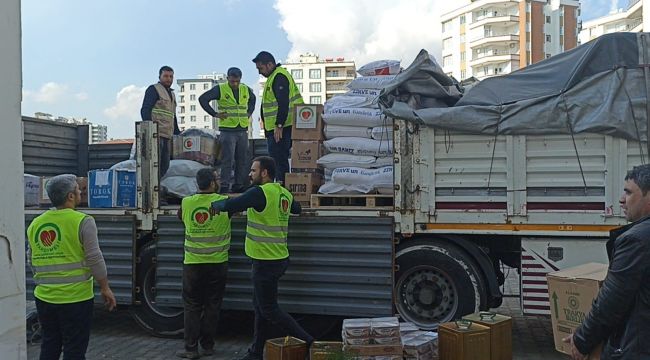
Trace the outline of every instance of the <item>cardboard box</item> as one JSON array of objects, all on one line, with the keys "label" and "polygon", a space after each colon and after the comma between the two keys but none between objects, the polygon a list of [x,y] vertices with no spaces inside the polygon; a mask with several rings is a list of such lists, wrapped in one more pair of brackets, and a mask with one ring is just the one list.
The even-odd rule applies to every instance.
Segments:
[{"label": "cardboard box", "polygon": [[291,169],[320,169],[321,167],[317,164],[317,160],[324,154],[323,146],[321,141],[293,141],[291,153]]},{"label": "cardboard box", "polygon": [[40,198],[40,177],[28,174],[24,174],[24,206],[38,206]]},{"label": "cardboard box", "polygon": [[324,106],[316,104],[302,104],[294,106],[294,120],[292,128],[292,139],[297,140],[318,140],[316,141],[324,140],[324,135],[323,128],[324,128],[322,116]]},{"label": "cardboard box", "polygon": [[89,207],[94,208],[125,207],[136,207],[136,172],[128,170],[93,170],[88,172],[88,193]]},{"label": "cardboard box", "polygon": [[86,177],[77,177],[77,183],[79,187],[81,193],[81,197],[80,206],[87,206],[88,204],[88,178]]},{"label": "cardboard box", "polygon": [[190,136],[174,135],[172,139],[172,159],[182,159],[195,161],[210,166],[214,166],[218,159],[220,159],[221,149],[218,141],[209,136],[192,135]]},{"label": "cardboard box", "polygon": [[[48,206],[52,204],[47,193],[46,186],[48,180],[53,177],[40,177],[39,194],[39,203],[36,205],[41,205]],[[88,177],[77,177],[77,183],[79,187],[81,194],[81,201],[79,206],[87,206],[88,202]]]},{"label": "cardboard box", "polygon": [[287,173],[285,176],[285,182],[284,186],[294,195],[294,201],[302,202],[310,202],[312,194],[317,194],[320,187],[323,183],[323,176],[316,173]]},{"label": "cardboard box", "polygon": [[[566,354],[571,354],[570,346],[561,340],[571,334],[583,321],[589,313],[593,301],[597,296],[601,285],[607,274],[608,264],[589,263],[547,274],[547,278],[554,340],[556,350]],[[599,359],[599,354],[593,353],[589,359]]]}]

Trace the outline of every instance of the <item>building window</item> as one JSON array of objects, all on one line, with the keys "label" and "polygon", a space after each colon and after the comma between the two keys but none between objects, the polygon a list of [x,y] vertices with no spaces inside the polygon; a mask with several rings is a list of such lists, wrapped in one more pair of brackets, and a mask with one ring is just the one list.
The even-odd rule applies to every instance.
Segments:
[{"label": "building window", "polygon": [[311,96],[310,99],[310,104],[321,104],[321,96]]},{"label": "building window", "polygon": [[461,43],[465,43],[466,41],[466,36],[464,33],[460,35],[459,40]]},{"label": "building window", "polygon": [[196,122],[196,116],[191,116],[190,118],[190,122]]},{"label": "building window", "polygon": [[180,116],[180,124],[184,124],[185,122],[185,118],[184,116]]},{"label": "building window", "polygon": [[190,96],[190,101],[195,101],[196,99],[196,95],[192,94]]},{"label": "building window", "polygon": [[301,93],[303,92],[303,84],[301,83],[296,83],[296,85]]},{"label": "building window", "polygon": [[449,21],[443,22],[442,25],[442,31],[443,33],[448,31],[451,30],[452,21],[450,19]]},{"label": "building window", "polygon": [[210,129],[210,126],[204,126],[205,129]]},{"label": "building window", "polygon": [[546,16],[546,23],[549,24],[551,23],[551,18],[550,16]]},{"label": "building window", "polygon": [[466,17],[464,14],[460,16],[460,24],[465,24],[466,22]]},{"label": "building window", "polygon": [[451,37],[443,40],[443,45],[442,43],[443,50],[447,50],[447,49],[451,48],[452,43],[452,39]]},{"label": "building window", "polygon": [[190,84],[190,90],[195,90],[196,88],[196,84]]},{"label": "building window", "polygon": [[453,64],[453,57],[450,55],[443,57],[443,67],[450,66]]},{"label": "building window", "polygon": [[466,77],[466,70],[461,70],[460,74],[461,80],[464,80]]},{"label": "building window", "polygon": [[548,35],[544,36],[546,37],[546,42],[551,42],[551,35],[546,34]]},{"label": "building window", "polygon": [[180,92],[184,92],[184,85],[181,85],[180,90]]},{"label": "building window", "polygon": [[185,108],[186,107],[182,106],[180,108],[180,113],[185,113]]},{"label": "building window", "polygon": [[463,50],[460,54],[460,59],[461,61],[465,61],[466,59],[466,52],[464,51]]},{"label": "building window", "polygon": [[194,112],[195,110],[196,112],[196,105],[191,105],[190,107],[190,111]]},{"label": "building window", "polygon": [[319,69],[310,69],[309,72],[309,78],[312,79],[320,79],[321,77],[321,70]]},{"label": "building window", "polygon": [[208,83],[204,83],[203,85],[203,89],[205,90],[209,89],[209,85]]},{"label": "building window", "polygon": [[211,119],[208,118],[210,117],[206,115],[204,117],[204,121],[207,122]]},{"label": "building window", "polygon": [[317,82],[311,82],[309,86],[310,88],[310,92],[321,92],[321,83]]},{"label": "building window", "polygon": [[331,70],[327,75],[331,77],[339,77],[339,70]]},{"label": "building window", "polygon": [[182,103],[184,102],[184,95],[181,95],[180,98],[179,102]]},{"label": "building window", "polygon": [[295,69],[291,70],[291,75],[294,79],[294,80],[298,79],[302,79],[303,77],[303,71],[300,69]]}]

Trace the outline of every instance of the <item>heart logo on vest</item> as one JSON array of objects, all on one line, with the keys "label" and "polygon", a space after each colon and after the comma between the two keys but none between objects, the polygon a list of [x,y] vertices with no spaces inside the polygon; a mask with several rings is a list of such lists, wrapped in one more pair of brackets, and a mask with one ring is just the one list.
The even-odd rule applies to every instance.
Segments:
[{"label": "heart logo on vest", "polygon": [[203,224],[207,221],[209,217],[209,213],[205,212],[196,212],[194,216],[195,220],[197,223],[202,225]]},{"label": "heart logo on vest", "polygon": [[289,201],[287,198],[283,197],[280,202],[281,210],[284,214],[288,213],[289,209]]},{"label": "heart logo on vest", "polygon": [[303,108],[300,113],[302,121],[309,121],[313,116],[313,111],[309,108]]},{"label": "heart logo on vest", "polygon": [[59,247],[61,237],[60,232],[58,226],[52,223],[46,223],[39,227],[36,233],[36,239],[33,240],[36,246],[42,251],[52,251]]}]

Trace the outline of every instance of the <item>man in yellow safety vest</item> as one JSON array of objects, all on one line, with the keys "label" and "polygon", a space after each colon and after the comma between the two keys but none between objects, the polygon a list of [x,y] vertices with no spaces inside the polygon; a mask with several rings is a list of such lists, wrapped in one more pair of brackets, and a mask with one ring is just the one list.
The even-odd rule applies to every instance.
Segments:
[{"label": "man in yellow safety vest", "polygon": [[255,325],[253,342],[246,355],[242,360],[261,360],[265,341],[270,338],[269,330],[272,328],[284,330],[289,335],[302,339],[310,346],[314,339],[295,320],[278,305],[278,282],[288,268],[289,262],[289,254],[287,243],[289,213],[299,214],[301,210],[300,203],[294,202],[291,192],[272,180],[276,177],[275,161],[271,157],[262,156],[253,160],[249,176],[253,186],[239,197],[213,202],[212,207],[214,213],[247,211],[247,222],[245,244],[245,252],[252,260],[253,303],[255,312]]},{"label": "man in yellow safety vest", "polygon": [[220,309],[226,285],[228,265],[228,251],[230,246],[231,226],[229,214],[224,213],[214,216],[210,213],[211,202],[227,199],[227,197],[218,194],[218,179],[216,171],[212,168],[204,168],[197,172],[196,179],[199,189],[197,194],[184,198],[178,213],[179,218],[183,221],[185,229],[183,277],[182,295],[184,303],[184,338],[185,348],[175,353],[179,358],[200,359],[199,344],[203,349],[203,355],[209,356],[213,354],[214,341]]},{"label": "man in yellow safety vest", "polygon": [[54,207],[35,218],[29,226],[27,232],[29,243],[28,258],[32,269],[35,285],[34,294],[42,335],[40,359],[59,359],[62,351],[64,359],[84,359],[89,340],[94,301],[93,278],[100,284],[100,292],[109,311],[115,308],[116,300],[108,284],[106,265],[98,244],[97,229],[94,219],[90,216],[75,210],[82,198],[75,175],[66,174],[53,177],[47,182],[46,191]]}]

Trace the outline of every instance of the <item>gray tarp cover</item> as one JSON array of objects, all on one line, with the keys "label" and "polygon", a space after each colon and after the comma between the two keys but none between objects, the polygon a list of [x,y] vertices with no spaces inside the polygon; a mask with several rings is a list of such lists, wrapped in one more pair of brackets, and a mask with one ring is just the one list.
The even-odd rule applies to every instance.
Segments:
[{"label": "gray tarp cover", "polygon": [[482,134],[565,134],[585,132],[600,133],[635,140],[646,138],[646,125],[648,121],[646,80],[643,64],[650,62],[650,33],[616,33],[605,35],[571,50],[504,76],[489,78],[477,84],[462,95],[444,73],[439,64],[423,49],[411,65],[396,77],[394,81],[382,91],[380,102],[385,115],[412,121],[436,128]]}]

